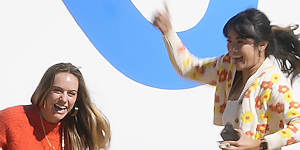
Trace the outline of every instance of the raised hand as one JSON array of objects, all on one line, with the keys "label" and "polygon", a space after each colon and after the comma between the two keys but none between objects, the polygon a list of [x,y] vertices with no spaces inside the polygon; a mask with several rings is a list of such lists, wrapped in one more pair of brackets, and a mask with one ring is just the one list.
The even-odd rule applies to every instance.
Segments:
[{"label": "raised hand", "polygon": [[165,5],[165,12],[160,12],[156,14],[155,14],[153,22],[153,25],[157,27],[164,35],[168,33],[168,32],[172,30],[172,26],[171,24],[169,11],[167,6],[165,3],[164,7]]}]

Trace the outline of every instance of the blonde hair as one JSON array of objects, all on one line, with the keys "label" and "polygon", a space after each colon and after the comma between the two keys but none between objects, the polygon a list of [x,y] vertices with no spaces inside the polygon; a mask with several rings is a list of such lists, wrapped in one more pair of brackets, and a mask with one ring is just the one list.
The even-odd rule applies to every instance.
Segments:
[{"label": "blonde hair", "polygon": [[53,84],[54,79],[56,74],[62,72],[66,72],[70,73],[74,75],[78,78],[79,83],[78,94],[74,107],[78,107],[78,111],[75,117],[71,115],[72,111],[62,120],[65,136],[65,140],[66,148],[70,150],[91,150],[108,149],[111,138],[110,127],[109,123],[107,119],[101,111],[92,103],[82,75],[79,69],[70,63],[59,63],[54,65],[47,69],[32,96],[31,99],[32,104],[38,106],[40,109],[45,103],[45,98],[48,94]]}]

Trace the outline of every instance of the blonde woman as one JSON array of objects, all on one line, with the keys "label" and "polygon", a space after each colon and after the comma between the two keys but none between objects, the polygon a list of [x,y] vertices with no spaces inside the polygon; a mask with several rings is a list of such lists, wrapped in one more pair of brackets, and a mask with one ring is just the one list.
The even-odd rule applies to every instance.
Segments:
[{"label": "blonde woman", "polygon": [[92,150],[107,149],[109,145],[111,136],[109,123],[103,114],[92,103],[82,75],[79,69],[70,63],[59,63],[52,66],[46,71],[31,98],[32,105],[22,105],[9,108],[0,111],[0,150],[42,149],[53,150]]}]

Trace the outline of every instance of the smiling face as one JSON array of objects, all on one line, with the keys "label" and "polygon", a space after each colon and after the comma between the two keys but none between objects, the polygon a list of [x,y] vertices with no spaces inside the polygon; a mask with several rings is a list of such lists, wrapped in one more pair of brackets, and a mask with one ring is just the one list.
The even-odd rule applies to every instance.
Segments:
[{"label": "smiling face", "polygon": [[257,70],[263,62],[265,58],[264,49],[261,49],[264,51],[259,52],[260,47],[261,48],[266,48],[264,47],[259,46],[261,45],[256,46],[254,39],[248,38],[241,38],[235,31],[231,30],[230,30],[227,38],[228,40],[227,47],[229,51],[229,55],[230,55],[238,71],[249,72],[256,72]]},{"label": "smiling face", "polygon": [[44,119],[49,122],[52,123],[56,123],[63,119],[72,109],[76,101],[77,97],[77,93],[79,85],[78,78],[72,74],[67,72],[60,72],[55,75],[54,81],[52,86],[48,94],[45,99],[45,104],[41,108],[41,113]]}]

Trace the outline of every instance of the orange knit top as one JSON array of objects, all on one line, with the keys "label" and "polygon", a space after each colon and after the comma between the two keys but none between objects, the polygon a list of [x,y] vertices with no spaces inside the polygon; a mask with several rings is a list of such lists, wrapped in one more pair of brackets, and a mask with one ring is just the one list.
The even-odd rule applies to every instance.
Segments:
[{"label": "orange knit top", "polygon": [[61,135],[61,128],[62,124],[60,122],[56,124],[52,124],[47,122],[43,119],[42,119],[47,137],[50,141],[48,142],[46,138],[42,127],[40,113],[38,107],[31,105],[26,105],[24,106],[16,106],[5,109],[0,112],[0,146],[5,150],[54,150],[50,146],[49,142],[54,146],[56,150],[61,150],[61,140],[62,142]]}]

